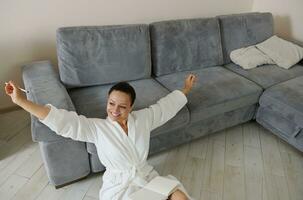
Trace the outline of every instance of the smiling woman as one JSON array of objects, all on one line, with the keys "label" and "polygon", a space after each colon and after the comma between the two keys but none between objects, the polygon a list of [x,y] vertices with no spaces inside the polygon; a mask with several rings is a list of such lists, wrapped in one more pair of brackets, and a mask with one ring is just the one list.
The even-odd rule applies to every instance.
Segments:
[{"label": "smiling woman", "polygon": [[128,131],[127,120],[129,113],[132,111],[134,102],[136,97],[136,95],[135,91],[132,86],[125,82],[120,82],[112,87],[109,91],[108,95],[107,108],[107,113],[108,115],[113,121],[117,121],[125,132],[127,136],[128,135]]},{"label": "smiling woman", "polygon": [[[46,125],[57,134],[74,140],[94,143],[97,149],[99,159],[106,168],[103,178],[103,185],[100,191],[99,198],[103,200],[124,200],[128,199],[129,195],[143,187],[151,180],[159,175],[147,161],[148,151],[149,153],[150,132],[165,123],[176,115],[179,111],[187,102],[187,93],[190,92],[196,80],[196,75],[190,74],[186,78],[183,90],[175,90],[162,98],[156,103],[147,108],[135,111],[132,110],[136,95],[135,91],[132,86],[125,82],[121,82],[113,86],[108,93],[107,112],[108,115],[106,119],[87,118],[82,115],[62,109],[59,109],[50,104],[43,106],[32,102],[26,99],[17,85],[11,81],[5,86],[5,93],[10,96],[13,102],[40,119],[40,121]],[[183,200],[192,199],[187,193],[182,184],[180,183],[178,189],[168,198],[172,200]],[[173,175],[166,178],[176,179]]]}]

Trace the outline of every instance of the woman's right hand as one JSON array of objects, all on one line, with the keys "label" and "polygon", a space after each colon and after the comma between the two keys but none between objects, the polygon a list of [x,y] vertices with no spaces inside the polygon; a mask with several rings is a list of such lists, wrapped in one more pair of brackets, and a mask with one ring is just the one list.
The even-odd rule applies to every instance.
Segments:
[{"label": "woman's right hand", "polygon": [[186,78],[185,80],[184,87],[182,91],[186,96],[191,90],[197,80],[197,79],[196,75],[192,74],[189,74]]},{"label": "woman's right hand", "polygon": [[12,102],[18,105],[24,100],[26,100],[26,98],[22,93],[22,92],[19,88],[13,81],[9,81],[5,86],[5,91],[7,95],[11,97]]}]

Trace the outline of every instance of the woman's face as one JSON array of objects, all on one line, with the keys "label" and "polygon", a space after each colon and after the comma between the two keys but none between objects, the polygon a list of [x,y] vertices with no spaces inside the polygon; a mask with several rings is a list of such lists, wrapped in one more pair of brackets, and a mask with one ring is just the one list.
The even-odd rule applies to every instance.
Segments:
[{"label": "woman's face", "polygon": [[131,102],[131,97],[126,93],[120,91],[114,90],[110,93],[110,94],[108,98],[107,105],[107,115],[114,121],[122,122],[128,118],[128,114],[130,113],[132,109]]}]

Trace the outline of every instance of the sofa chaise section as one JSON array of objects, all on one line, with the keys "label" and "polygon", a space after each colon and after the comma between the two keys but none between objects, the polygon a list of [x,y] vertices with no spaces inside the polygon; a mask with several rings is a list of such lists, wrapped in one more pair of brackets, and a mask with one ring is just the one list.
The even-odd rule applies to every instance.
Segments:
[{"label": "sofa chaise section", "polygon": [[289,69],[284,69],[273,64],[260,66],[252,69],[246,70],[231,62],[229,55],[232,50],[258,44],[259,43],[267,39],[273,35],[273,17],[271,13],[248,13],[246,14],[229,15],[223,16],[218,16],[220,23],[224,60],[224,66],[228,69],[254,82],[264,89],[264,91],[260,98],[256,116],[256,121],[263,126],[301,151],[303,151],[303,136],[302,132],[303,122],[302,113],[303,109],[302,98],[303,94],[302,86],[303,68],[302,63],[299,63]]}]

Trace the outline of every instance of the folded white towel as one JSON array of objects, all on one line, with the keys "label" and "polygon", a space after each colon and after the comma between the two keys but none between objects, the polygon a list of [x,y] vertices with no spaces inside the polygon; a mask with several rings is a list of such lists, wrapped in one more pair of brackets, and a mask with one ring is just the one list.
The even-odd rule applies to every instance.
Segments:
[{"label": "folded white towel", "polygon": [[261,65],[268,64],[274,64],[274,61],[269,57],[265,54],[259,50],[254,46],[250,46],[248,47],[242,48],[232,51],[230,55],[231,60],[236,64],[240,66],[245,69],[251,69]]},{"label": "folded white towel", "polygon": [[288,69],[300,61],[303,57],[303,48],[293,43],[280,38],[279,37],[275,35],[261,43],[256,45],[256,47],[269,56],[277,65],[286,69]]}]

